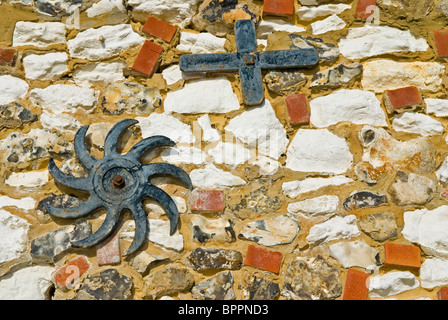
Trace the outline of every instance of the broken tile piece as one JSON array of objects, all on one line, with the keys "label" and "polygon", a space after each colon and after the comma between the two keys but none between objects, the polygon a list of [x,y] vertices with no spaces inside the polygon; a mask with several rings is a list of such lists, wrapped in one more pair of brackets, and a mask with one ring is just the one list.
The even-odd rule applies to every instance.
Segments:
[{"label": "broken tile piece", "polygon": [[175,34],[177,30],[177,27],[170,24],[153,16],[149,16],[142,28],[142,31],[150,35],[160,38],[169,43],[170,43]]},{"label": "broken tile piece", "polygon": [[275,273],[279,272],[283,256],[281,252],[275,251],[270,251],[253,245],[249,245],[247,250],[245,259],[244,264],[245,265],[257,268],[262,270],[269,271]]},{"label": "broken tile piece", "polygon": [[377,0],[358,0],[356,8],[356,11],[355,16],[358,18],[365,19],[369,18],[372,14],[375,8],[376,8]]},{"label": "broken tile piece", "polygon": [[289,117],[289,121],[291,125],[295,125],[308,123],[310,120],[310,113],[308,107],[307,99],[305,94],[301,93],[302,94],[296,94],[288,95],[285,99],[287,110]]},{"label": "broken tile piece", "polygon": [[145,41],[137,57],[134,62],[132,69],[142,73],[149,77],[155,72],[158,67],[158,62],[160,55],[164,48],[150,41],[146,40]]},{"label": "broken tile piece", "polygon": [[72,260],[57,271],[53,275],[53,280],[59,287],[64,288],[72,288],[74,284],[78,278],[91,268],[91,264],[86,256],[80,256]]},{"label": "broken tile piece", "polygon": [[448,57],[448,34],[447,30],[434,30],[433,33],[436,48],[437,56],[443,58]]},{"label": "broken tile piece", "polygon": [[97,258],[97,262],[99,266],[110,264],[116,264],[120,263],[121,259],[118,232],[110,236],[97,246],[96,250]]},{"label": "broken tile piece", "polygon": [[406,110],[412,110],[423,107],[423,101],[418,88],[414,86],[410,86],[391,90],[387,90],[384,95],[384,102],[387,109],[389,113],[396,112],[402,112]]},{"label": "broken tile piece", "polygon": [[263,14],[266,15],[279,16],[283,16],[291,19],[294,13],[294,0],[265,0],[263,6]]},{"label": "broken tile piece", "polygon": [[14,62],[16,58],[16,50],[12,49],[10,49],[0,48],[0,65],[5,64],[12,65]]},{"label": "broken tile piece", "polygon": [[416,246],[410,245],[399,244],[387,242],[384,246],[385,257],[384,261],[385,265],[404,266],[409,267],[420,268],[421,264],[421,259],[420,248]]},{"label": "broken tile piece", "polygon": [[210,212],[220,212],[224,211],[225,205],[224,191],[220,190],[194,190],[192,193],[191,211]]},{"label": "broken tile piece", "polygon": [[343,296],[343,300],[367,300],[368,292],[369,291],[368,286],[368,279],[371,274],[353,269],[348,269],[347,276],[345,284]]}]

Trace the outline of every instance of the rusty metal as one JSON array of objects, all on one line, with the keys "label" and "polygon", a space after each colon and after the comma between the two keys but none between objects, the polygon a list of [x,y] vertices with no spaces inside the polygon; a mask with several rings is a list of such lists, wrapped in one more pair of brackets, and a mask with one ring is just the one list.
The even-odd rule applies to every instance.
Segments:
[{"label": "rusty metal", "polygon": [[129,255],[139,249],[143,243],[149,231],[148,222],[142,203],[143,199],[148,198],[156,200],[166,210],[170,223],[170,234],[175,233],[179,216],[177,206],[171,197],[164,191],[149,182],[150,178],[159,175],[166,175],[176,177],[192,190],[191,179],[185,171],[180,168],[168,163],[153,163],[142,165],[139,158],[146,152],[159,147],[172,147],[176,143],[164,136],[153,136],[142,140],[136,144],[125,154],[118,153],[116,147],[118,139],[127,128],[138,122],[132,119],[127,119],[117,123],[109,132],[105,140],[103,158],[98,160],[91,156],[87,150],[84,141],[88,126],[82,127],[75,136],[74,145],[76,155],[80,161],[89,172],[88,177],[76,178],[63,173],[55,164],[52,158],[49,162],[49,171],[57,182],[70,188],[90,193],[89,199],[77,206],[68,208],[61,208],[52,206],[47,202],[43,202],[48,214],[58,218],[75,219],[87,216],[101,208],[105,208],[107,212],[105,220],[98,230],[86,238],[72,242],[73,246],[88,247],[98,244],[108,237],[115,229],[124,210],[128,210],[132,213],[136,226],[134,239],[125,255]]},{"label": "rusty metal", "polygon": [[243,98],[245,105],[258,105],[262,103],[264,99],[264,92],[262,74],[262,69],[280,69],[289,68],[308,67],[316,65],[319,60],[318,52],[313,48],[286,50],[269,51],[261,52],[256,51],[257,47],[255,28],[254,24],[252,20],[238,20],[235,24],[235,36],[237,49],[236,53],[195,54],[183,55],[180,58],[180,69],[184,72],[239,72]]}]

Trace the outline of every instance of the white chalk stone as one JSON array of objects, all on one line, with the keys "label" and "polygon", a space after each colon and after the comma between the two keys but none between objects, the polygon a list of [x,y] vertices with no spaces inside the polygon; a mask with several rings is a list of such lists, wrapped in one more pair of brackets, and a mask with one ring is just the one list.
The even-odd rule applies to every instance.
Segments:
[{"label": "white chalk stone", "polygon": [[204,72],[183,72],[180,70],[180,66],[177,64],[175,64],[170,66],[162,71],[162,75],[168,85],[171,85],[176,83],[181,80],[201,79],[202,78],[206,77],[206,73]]},{"label": "white chalk stone", "polygon": [[124,5],[122,0],[101,0],[98,2],[94,3],[91,7],[86,10],[87,17],[91,18],[99,16],[106,14],[114,13],[115,14],[119,14],[127,17],[127,11]]},{"label": "white chalk stone", "polygon": [[342,122],[347,121],[356,124],[368,124],[374,126],[379,126],[383,127],[387,126],[386,116],[384,111],[381,107],[381,102],[378,100],[373,92],[358,90],[349,90],[343,89],[327,95],[310,100],[310,121],[315,127],[322,128]]},{"label": "white chalk stone", "polygon": [[310,243],[315,244],[319,244],[325,242],[342,239],[347,239],[359,236],[360,232],[357,226],[357,219],[355,215],[348,215],[344,217],[336,216],[322,223],[312,226],[310,230],[309,234],[305,239]]},{"label": "white chalk stone", "polygon": [[221,136],[220,132],[212,127],[210,118],[208,114],[205,114],[197,119],[198,122],[203,131],[202,140],[207,142],[211,142],[218,141],[221,137]]},{"label": "white chalk stone", "polygon": [[282,186],[283,193],[287,196],[291,198],[295,198],[301,195],[311,191],[316,191],[323,187],[330,186],[338,186],[348,184],[354,182],[352,179],[347,178],[343,176],[336,176],[328,178],[308,178],[304,180],[284,182]]},{"label": "white chalk stone", "polygon": [[73,113],[82,108],[88,112],[92,112],[98,101],[99,92],[93,89],[66,84],[54,84],[56,85],[51,85],[43,89],[38,88],[30,90],[30,100],[34,105],[39,106],[48,111],[55,114],[67,112],[69,113]]},{"label": "white chalk stone", "polygon": [[[28,241],[28,232],[30,224],[27,221],[12,214],[7,211],[0,209],[0,235],[1,233],[0,242],[0,263],[12,260],[20,257],[25,251],[27,247]],[[1,283],[2,281],[0,277],[0,297],[2,296]]]},{"label": "white chalk stone", "polygon": [[371,276],[369,279],[369,296],[376,298],[382,298],[394,295],[417,288],[419,287],[420,283],[412,273],[407,271],[405,272],[390,272],[383,275]]},{"label": "white chalk stone", "polygon": [[12,172],[5,181],[6,184],[12,187],[21,188],[25,188],[33,190],[37,190],[47,184],[49,180],[49,173],[47,169],[42,171],[35,171],[21,172],[15,173],[17,172]]},{"label": "white chalk stone", "polygon": [[127,4],[131,9],[132,17],[140,22],[144,23],[150,15],[172,24],[179,26],[181,28],[185,28],[188,26],[197,10],[200,0],[153,0],[149,1],[145,0],[128,0]]},{"label": "white chalk stone", "polygon": [[297,10],[297,14],[300,20],[313,20],[320,17],[323,17],[335,14],[339,14],[346,10],[350,9],[352,6],[345,4],[325,4],[327,5],[311,6],[302,6]]},{"label": "white chalk stone", "polygon": [[54,285],[52,281],[52,274],[57,268],[50,266],[31,266],[18,270],[11,274],[7,274],[0,278],[0,300],[45,300],[50,298],[48,292]]},{"label": "white chalk stone", "polygon": [[257,147],[258,154],[268,156],[276,160],[284,153],[289,142],[288,138],[286,136],[286,131],[276,116],[270,102],[266,99],[261,106],[249,108],[241,114],[231,119],[225,129],[226,133],[228,132],[234,135],[237,139],[246,144],[248,144],[250,149]]},{"label": "white chalk stone", "polygon": [[290,203],[287,208],[289,213],[302,213],[311,216],[315,216],[333,214],[337,212],[339,207],[339,198],[336,196],[329,196],[325,195],[320,197],[312,198],[304,200],[298,202]]},{"label": "white chalk stone", "polygon": [[139,125],[141,129],[143,139],[144,138],[156,135],[162,135],[166,136],[175,142],[189,144],[194,142],[195,138],[192,133],[190,125],[184,123],[178,119],[170,115],[163,113],[153,113],[146,117],[138,117],[135,119],[139,121],[138,125]]},{"label": "white chalk stone", "polygon": [[404,227],[401,234],[409,241],[419,244],[421,248],[426,254],[435,256],[448,257],[448,231],[446,227],[448,220],[448,206],[441,206],[433,210],[423,209],[412,211],[404,212]]},{"label": "white chalk stone", "polygon": [[286,167],[294,171],[305,172],[315,172],[323,174],[341,174],[345,172],[352,166],[353,160],[353,156],[349,149],[346,140],[335,135],[326,129],[300,129],[296,134],[288,148],[287,152]]},{"label": "white chalk stone", "polygon": [[65,132],[71,132],[75,133],[83,126],[77,119],[72,116],[68,114],[54,114],[47,111],[43,110],[42,114],[41,114],[39,119],[43,127],[44,128],[50,130],[54,129],[55,130]]},{"label": "white chalk stone", "polygon": [[436,171],[436,175],[439,181],[443,183],[448,183],[448,156],[443,162],[441,167]]},{"label": "white chalk stone", "polygon": [[260,171],[259,170],[260,174],[265,176],[274,175],[278,170],[281,165],[277,160],[264,156],[260,155],[255,158],[255,160],[252,156],[249,160],[249,164],[258,166]]},{"label": "white chalk stone", "polygon": [[405,113],[395,116],[392,125],[394,130],[397,131],[419,134],[423,136],[431,136],[436,135],[443,134],[444,130],[443,124],[429,116],[420,113],[410,112],[405,112]]},{"label": "white chalk stone", "polygon": [[43,48],[51,45],[60,44],[66,43],[66,39],[65,35],[66,31],[66,27],[65,24],[57,22],[50,22],[38,23],[23,21],[18,21],[15,26],[13,34],[13,41],[12,45],[15,47],[24,46],[33,46]]},{"label": "white chalk stone", "polygon": [[285,21],[277,19],[262,19],[259,23],[256,29],[256,35],[257,39],[267,39],[269,35],[274,32],[278,32],[297,33],[304,32],[307,30],[303,27],[294,25]]},{"label": "white chalk stone", "polygon": [[350,59],[359,59],[389,53],[405,51],[415,52],[420,51],[427,51],[430,47],[424,38],[417,38],[411,34],[410,30],[403,30],[387,26],[367,24],[365,26],[358,28],[350,28],[347,36],[340,39],[338,44],[341,54]]},{"label": "white chalk stone", "polygon": [[167,114],[174,113],[172,112],[187,114],[210,113],[227,113],[231,111],[238,110],[240,107],[239,101],[237,96],[233,91],[231,82],[225,78],[218,78],[214,79],[208,79],[196,80],[186,84],[182,89],[175,91],[169,92],[166,97],[164,103],[164,109]]},{"label": "white chalk stone", "polygon": [[226,40],[225,38],[216,37],[210,33],[201,33],[181,32],[180,37],[180,41],[176,48],[176,49],[193,53],[193,54],[208,53],[215,53],[226,52],[224,47]]},{"label": "white chalk stone", "polygon": [[115,61],[111,62],[98,63],[90,64],[82,68],[76,70],[73,74],[73,79],[77,85],[82,86],[89,87],[96,83],[101,83],[106,85],[110,83],[120,82],[125,80],[123,72],[127,67],[127,64],[123,61]]},{"label": "white chalk stone", "polygon": [[218,142],[215,148],[209,150],[208,153],[213,159],[215,163],[228,165],[234,167],[238,165],[242,164],[246,162],[250,159],[250,151],[246,148],[238,144],[231,143],[225,142]]},{"label": "white chalk stone", "polygon": [[448,99],[438,99],[426,98],[428,99],[424,99],[427,109],[426,107],[426,112],[429,114],[433,114],[437,117],[448,117]]},{"label": "white chalk stone", "polygon": [[49,53],[40,55],[34,54],[30,54],[23,58],[23,65],[25,70],[25,74],[26,78],[36,80],[51,80],[56,79],[68,72],[68,55],[64,52],[53,52]]},{"label": "white chalk stone", "polygon": [[148,234],[148,240],[154,243],[162,246],[169,249],[173,249],[177,251],[182,251],[184,247],[183,238],[182,234],[180,234],[178,230],[172,235],[170,235],[170,221],[166,220],[156,219],[148,219],[150,231]]},{"label": "white chalk stone", "polygon": [[218,188],[216,189],[231,187],[245,185],[246,181],[235,175],[227,171],[222,170],[211,164],[210,164],[200,169],[195,169],[190,172],[190,177],[192,181],[194,187],[207,189],[208,187],[209,189]]},{"label": "white chalk stone", "polygon": [[28,91],[29,87],[27,82],[19,78],[13,76],[7,75],[0,75],[0,104],[7,104],[21,99],[25,97]]},{"label": "white chalk stone", "polygon": [[346,25],[345,21],[343,20],[335,14],[334,14],[329,17],[323,20],[317,21],[311,24],[312,32],[314,35],[318,35],[326,33],[332,31],[343,29]]},{"label": "white chalk stone", "polygon": [[442,82],[442,77],[445,72],[445,66],[436,62],[401,62],[385,59],[377,59],[379,60],[368,61],[363,64],[363,72],[362,85],[364,90],[373,91],[379,93],[390,90],[396,89],[408,86],[415,86],[422,90],[433,92],[439,92]]},{"label": "white chalk stone", "polygon": [[448,259],[436,258],[427,258],[422,264],[420,270],[420,279],[422,288],[431,289],[436,287],[448,285]]},{"label": "white chalk stone", "polygon": [[376,262],[376,258],[378,251],[371,247],[363,240],[357,240],[359,241],[342,242],[336,243],[329,246],[329,250],[330,256],[334,257],[344,268],[359,267],[371,270],[375,268]]},{"label": "white chalk stone", "polygon": [[134,32],[130,24],[121,24],[112,26],[108,25],[95,29],[91,28],[81,32],[74,38],[67,41],[68,50],[72,58],[76,58],[85,59],[93,61],[106,59],[114,57],[127,50],[137,46],[143,45],[145,38]]},{"label": "white chalk stone", "polygon": [[9,198],[11,197],[5,196],[0,196],[0,208],[13,207],[15,207],[19,209],[27,210],[31,210],[35,208],[36,206],[36,200],[30,197],[26,197],[19,199]]},{"label": "white chalk stone", "polygon": [[205,163],[206,159],[206,154],[199,149],[191,147],[180,146],[172,148],[169,148],[161,152],[161,156],[164,161],[175,164],[182,163],[200,165]]}]

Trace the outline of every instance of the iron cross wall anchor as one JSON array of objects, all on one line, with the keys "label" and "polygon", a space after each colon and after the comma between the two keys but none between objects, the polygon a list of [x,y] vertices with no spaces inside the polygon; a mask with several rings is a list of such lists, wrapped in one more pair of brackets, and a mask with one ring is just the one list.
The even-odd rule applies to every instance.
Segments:
[{"label": "iron cross wall anchor", "polygon": [[307,67],[316,65],[319,60],[317,52],[314,48],[257,52],[257,44],[254,24],[252,20],[238,20],[235,24],[235,33],[237,53],[196,54],[184,55],[180,57],[180,69],[184,72],[234,72],[239,71],[243,100],[246,105],[260,105],[264,99],[264,93],[262,75],[262,69],[279,69],[288,68]]},{"label": "iron cross wall anchor", "polygon": [[133,241],[125,254],[128,255],[138,250],[143,243],[149,230],[146,214],[141,200],[147,197],[158,201],[166,212],[170,222],[170,234],[175,233],[179,216],[177,206],[173,200],[166,192],[150,183],[149,178],[158,175],[166,175],[175,177],[182,181],[189,189],[193,189],[191,180],[188,174],[180,168],[168,163],[153,163],[142,165],[139,160],[144,153],[154,148],[175,146],[175,142],[164,136],[152,136],[138,142],[125,154],[118,154],[116,147],[119,136],[129,127],[138,121],[131,119],[126,119],[115,124],[106,137],[104,147],[104,157],[99,161],[89,154],[84,143],[88,126],[83,127],[75,134],[74,145],[76,156],[89,172],[88,176],[84,178],[77,178],[64,174],[56,165],[52,158],[49,162],[49,171],[56,181],[70,188],[87,192],[91,195],[88,200],[77,206],[68,208],[60,208],[52,206],[44,202],[45,207],[49,214],[57,218],[75,219],[87,216],[98,209],[104,207],[107,211],[105,221],[96,232],[87,238],[72,242],[73,246],[84,247],[89,247],[100,243],[110,235],[117,225],[122,212],[126,209],[131,211],[136,224],[135,235]]}]

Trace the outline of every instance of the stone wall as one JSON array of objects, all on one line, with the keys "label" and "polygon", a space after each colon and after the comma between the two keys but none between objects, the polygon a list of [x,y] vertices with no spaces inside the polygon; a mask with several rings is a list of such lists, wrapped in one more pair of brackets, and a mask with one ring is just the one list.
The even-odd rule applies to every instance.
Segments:
[{"label": "stone wall", "polygon": [[[289,0],[186,0],[4,0],[0,5],[0,219],[0,299],[412,299],[446,299],[448,280],[448,169],[446,72],[448,3],[444,0],[357,0],[353,1]],[[74,136],[81,127],[89,124],[85,144],[95,159],[102,159],[106,134],[116,122],[128,118],[139,120],[119,139],[118,150],[125,153],[141,139],[162,134],[175,141],[176,147],[155,150],[141,158],[142,163],[167,162],[183,168],[190,176],[194,187],[192,192],[173,178],[157,177],[150,181],[171,195],[179,210],[178,228],[172,235],[166,211],[155,200],[143,200],[150,228],[145,244],[134,254],[122,256],[134,238],[135,224],[130,212],[125,211],[114,233],[101,243],[89,248],[77,248],[70,243],[87,237],[101,226],[107,214],[104,208],[76,221],[49,216],[44,203],[66,208],[81,204],[88,196],[57,183],[47,169],[50,157],[65,174],[80,178],[89,174],[74,153]],[[263,71],[265,99],[260,106],[244,106],[238,73],[214,74],[182,73],[178,63],[182,54],[236,52],[234,24],[237,19],[252,19],[256,25],[258,51],[316,48],[320,62],[312,68]]]}]

